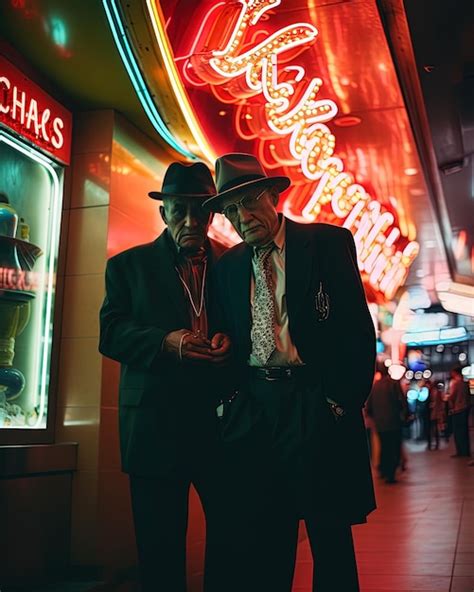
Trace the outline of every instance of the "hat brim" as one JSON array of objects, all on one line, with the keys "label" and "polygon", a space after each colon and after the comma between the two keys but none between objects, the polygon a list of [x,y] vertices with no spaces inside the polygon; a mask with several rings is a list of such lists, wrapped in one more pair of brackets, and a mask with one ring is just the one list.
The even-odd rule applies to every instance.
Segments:
[{"label": "hat brim", "polygon": [[169,197],[170,198],[174,197],[183,198],[193,198],[207,200],[213,197],[216,194],[212,194],[207,193],[203,194],[188,194],[170,193],[166,193],[155,191],[147,193],[149,197],[155,200],[162,200]]},{"label": "hat brim", "polygon": [[222,192],[208,199],[203,203],[203,207],[213,212],[222,212],[222,204],[227,200],[238,197],[241,192],[252,186],[255,187],[262,187],[267,186],[270,188],[276,188],[279,192],[283,192],[290,186],[291,182],[289,178],[285,176],[273,176],[271,177],[264,177],[246,182]]}]

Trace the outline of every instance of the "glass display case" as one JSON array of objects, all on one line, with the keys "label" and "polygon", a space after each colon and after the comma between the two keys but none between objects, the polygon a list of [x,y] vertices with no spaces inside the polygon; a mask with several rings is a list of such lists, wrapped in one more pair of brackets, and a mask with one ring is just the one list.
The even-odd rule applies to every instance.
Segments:
[{"label": "glass display case", "polygon": [[50,354],[52,338],[52,319],[55,291],[55,280],[61,208],[63,169],[49,158],[4,130],[0,129],[0,428],[45,428],[48,408],[48,393],[50,369]]},{"label": "glass display case", "polygon": [[58,250],[62,205],[64,166],[69,160],[71,133],[71,114],[0,54],[0,432],[5,435],[5,430],[45,430],[47,426],[50,386],[50,375]]}]

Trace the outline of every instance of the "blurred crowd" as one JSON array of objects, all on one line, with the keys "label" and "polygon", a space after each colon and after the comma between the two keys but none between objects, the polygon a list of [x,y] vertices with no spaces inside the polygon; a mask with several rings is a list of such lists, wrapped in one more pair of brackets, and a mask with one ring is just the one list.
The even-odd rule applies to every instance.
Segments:
[{"label": "blurred crowd", "polygon": [[[390,484],[397,483],[397,471],[406,469],[407,458],[403,446],[403,439],[413,439],[419,442],[426,442],[426,450],[440,450],[440,441],[449,442],[452,435],[454,442],[454,451],[453,458],[470,458],[471,452],[469,433],[469,426],[471,407],[471,397],[468,384],[464,380],[461,367],[452,368],[447,383],[426,379],[418,383],[416,391],[411,386],[409,381],[395,380],[391,378],[388,367],[381,363],[375,375],[373,387],[364,409],[365,424],[372,458],[372,445],[376,437],[380,445],[376,467],[380,477]],[[470,461],[468,466],[474,466],[474,462]],[[420,396],[412,396],[415,391]]]}]

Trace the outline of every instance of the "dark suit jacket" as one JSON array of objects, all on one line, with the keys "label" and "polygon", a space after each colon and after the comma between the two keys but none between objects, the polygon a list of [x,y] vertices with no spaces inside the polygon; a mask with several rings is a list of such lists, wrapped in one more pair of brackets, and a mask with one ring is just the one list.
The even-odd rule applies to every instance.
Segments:
[{"label": "dark suit jacket", "polygon": [[[125,472],[144,475],[158,475],[174,469],[183,460],[184,448],[191,446],[190,439],[202,440],[198,432],[209,430],[214,417],[214,397],[208,381],[209,368],[201,364],[181,364],[161,354],[161,346],[166,333],[191,326],[187,302],[175,268],[173,244],[166,230],[154,242],[129,249],[111,258],[108,262],[106,272],[106,295],[100,314],[100,336],[99,349],[102,354],[121,363],[119,399],[119,412],[122,467]],[[218,242],[210,241],[208,272],[224,249]]]},{"label": "dark suit jacket", "polygon": [[[308,453],[314,460],[312,487],[314,491],[314,511],[352,523],[364,521],[365,517],[375,506],[365,430],[361,411],[372,385],[375,361],[375,334],[358,269],[354,239],[347,229],[325,224],[301,225],[286,219],[286,294],[290,334],[303,361],[313,370],[315,406],[319,410],[315,415],[321,423],[314,427],[315,436],[309,446],[316,449]],[[251,326],[250,286],[252,249],[243,243],[231,249],[222,256],[215,269],[214,278],[220,309],[220,329],[228,333],[232,339],[236,362],[236,373],[240,378],[245,377],[245,368],[251,349],[250,332]],[[330,300],[330,310],[328,320],[318,321],[315,298],[321,283]],[[346,410],[346,415],[336,423],[327,407],[326,397],[339,402]]]},{"label": "dark suit jacket", "polygon": [[[370,391],[374,372],[375,354],[375,334],[358,268],[354,241],[351,233],[343,228],[325,224],[298,224],[286,219],[286,294],[290,333],[301,357],[305,363],[313,367],[320,377],[327,397],[334,399],[345,407],[358,409],[362,407]],[[251,323],[250,288],[252,249],[244,242],[224,253],[215,269],[215,281],[220,305],[221,329],[231,336],[238,365],[246,365],[251,349],[250,333]],[[321,283],[330,300],[330,312],[327,321],[318,321],[315,297]]]}]

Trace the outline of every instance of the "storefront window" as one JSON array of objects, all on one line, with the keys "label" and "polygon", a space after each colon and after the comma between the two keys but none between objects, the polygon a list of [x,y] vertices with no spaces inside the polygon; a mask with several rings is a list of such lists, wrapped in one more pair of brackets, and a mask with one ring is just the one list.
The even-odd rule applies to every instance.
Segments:
[{"label": "storefront window", "polygon": [[7,429],[21,428],[45,429],[47,424],[48,399],[55,285],[61,209],[63,168],[38,151],[0,127],[0,428]]}]

